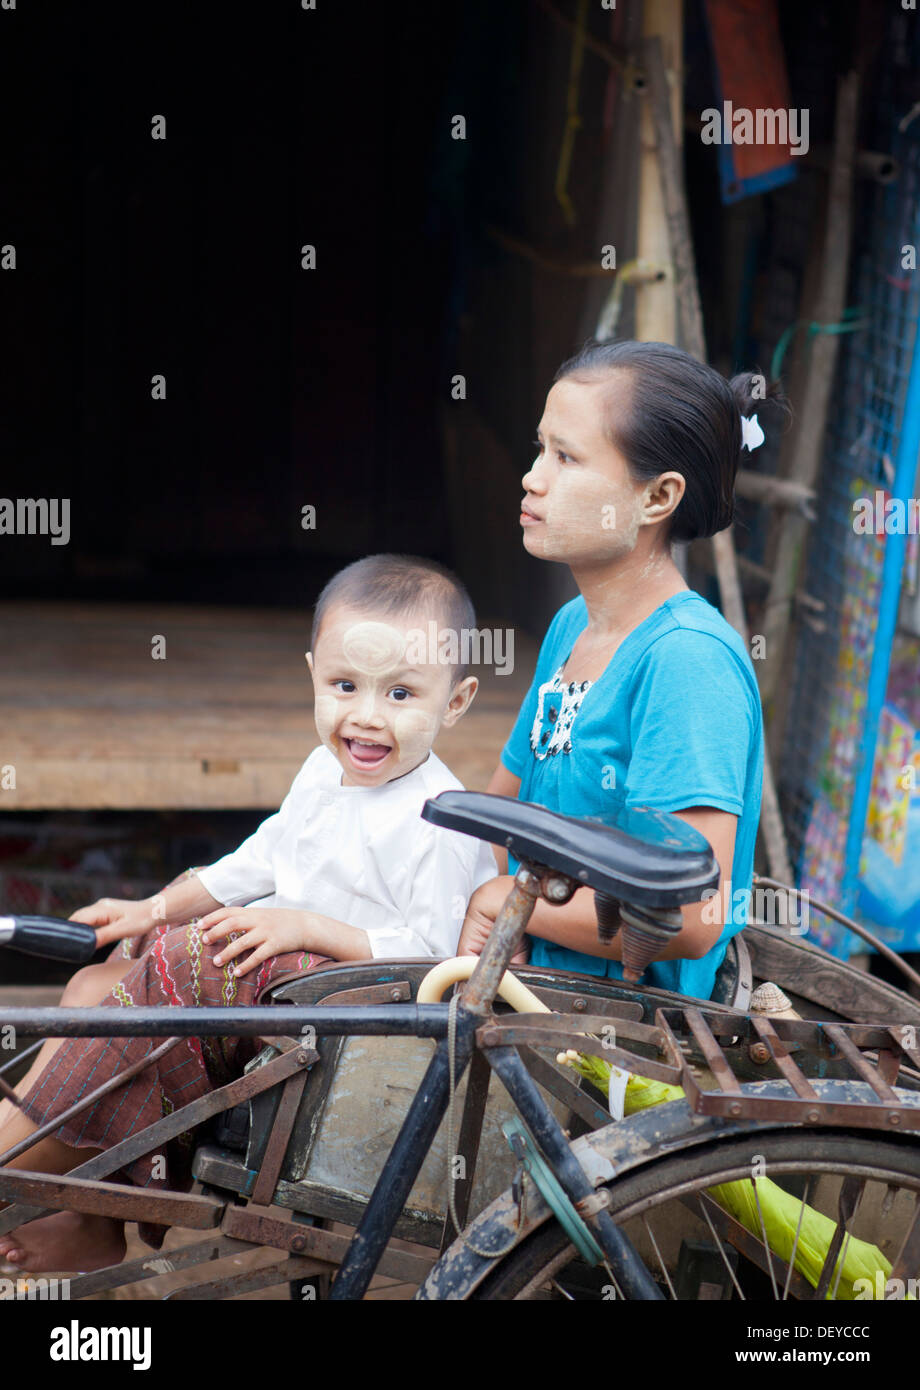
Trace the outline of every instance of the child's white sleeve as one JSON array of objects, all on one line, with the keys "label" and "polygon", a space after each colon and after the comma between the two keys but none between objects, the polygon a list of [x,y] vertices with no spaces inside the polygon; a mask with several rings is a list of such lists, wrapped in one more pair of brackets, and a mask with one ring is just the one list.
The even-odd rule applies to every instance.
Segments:
[{"label": "child's white sleeve", "polygon": [[208,893],[219,902],[228,907],[243,905],[268,896],[275,891],[275,854],[281,839],[307,794],[306,763],[295,779],[279,810],[265,820],[238,848],[198,873],[199,878]]},{"label": "child's white sleeve", "polygon": [[490,845],[453,831],[431,826],[421,853],[412,865],[404,924],[366,929],[374,959],[426,956],[450,957],[455,955],[469,899],[479,884],[498,875],[498,869]]}]

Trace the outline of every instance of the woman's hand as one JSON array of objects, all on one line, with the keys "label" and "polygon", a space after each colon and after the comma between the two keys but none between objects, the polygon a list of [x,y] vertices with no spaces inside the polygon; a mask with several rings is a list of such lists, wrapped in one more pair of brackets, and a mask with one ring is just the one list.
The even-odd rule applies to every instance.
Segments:
[{"label": "woman's hand", "polygon": [[127,938],[138,937],[151,930],[163,917],[156,916],[158,898],[139,901],[103,898],[96,902],[73,913],[69,919],[93,926],[97,931],[97,942],[100,946]]},{"label": "woman's hand", "polygon": [[[457,955],[479,955],[488,939],[497,917],[513,884],[513,877],[506,875],[488,881],[475,890],[469,902],[457,949]],[[512,959],[511,964],[525,964],[527,960],[527,946],[523,944]]]},{"label": "woman's hand", "polygon": [[203,929],[202,939],[209,944],[224,940],[235,932],[242,935],[231,941],[214,956],[214,964],[221,966],[250,951],[247,959],[236,964],[233,974],[241,977],[272,956],[311,948],[312,941],[311,922],[313,915],[309,911],[277,908],[224,907],[205,916],[200,924]]}]

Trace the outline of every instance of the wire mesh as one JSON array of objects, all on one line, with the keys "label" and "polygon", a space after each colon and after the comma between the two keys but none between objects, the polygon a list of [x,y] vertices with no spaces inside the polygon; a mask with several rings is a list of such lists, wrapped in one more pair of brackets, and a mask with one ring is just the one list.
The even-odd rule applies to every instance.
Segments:
[{"label": "wire mesh", "polygon": [[[823,463],[818,487],[817,520],[809,535],[803,588],[825,604],[823,632],[800,623],[791,664],[792,691],[780,772],[781,801],[798,885],[850,912],[856,910],[844,890],[847,870],[846,845],[854,782],[865,754],[868,686],[882,586],[886,534],[856,534],[853,502],[866,497],[883,507],[893,480],[920,307],[920,274],[905,267],[905,248],[920,246],[920,117],[910,121],[910,102],[900,96],[895,67],[884,69],[875,103],[874,149],[889,150],[900,163],[900,177],[889,185],[860,186],[861,215],[855,231],[855,264],[849,303],[858,307],[863,328],[842,338],[828,421]],[[881,729],[884,754],[877,768],[867,823],[871,839],[903,843],[904,797],[895,808],[885,790],[886,772],[903,760],[906,744],[891,709],[886,709]],[[814,924],[817,942],[840,956],[848,954],[851,940],[843,928],[823,921]],[[909,536],[907,569],[916,569],[916,535]],[[913,67],[920,65],[920,43],[914,35]]]}]

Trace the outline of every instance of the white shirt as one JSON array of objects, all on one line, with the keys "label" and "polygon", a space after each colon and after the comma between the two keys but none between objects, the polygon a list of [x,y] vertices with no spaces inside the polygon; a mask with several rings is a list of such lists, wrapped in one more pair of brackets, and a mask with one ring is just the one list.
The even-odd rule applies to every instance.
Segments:
[{"label": "white shirt", "polygon": [[469,897],[480,884],[498,874],[490,844],[466,835],[434,826],[419,816],[426,799],[463,786],[433,752],[414,772],[376,787],[341,786],[342,768],[332,753],[320,746],[307,758],[278,812],[266,819],[238,849],[200,872],[198,876],[210,895],[226,906],[251,905],[311,910],[367,932],[373,957],[454,956]]}]

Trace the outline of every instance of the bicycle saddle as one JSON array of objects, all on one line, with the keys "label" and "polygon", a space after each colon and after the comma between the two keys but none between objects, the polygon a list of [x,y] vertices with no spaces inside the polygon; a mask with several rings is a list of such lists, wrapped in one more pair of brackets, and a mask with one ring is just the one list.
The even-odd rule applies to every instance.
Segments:
[{"label": "bicycle saddle", "polygon": [[518,860],[554,870],[615,899],[647,907],[670,908],[701,900],[706,888],[718,888],[720,869],[713,851],[705,837],[670,813],[643,807],[620,810],[613,825],[596,818],[574,818],[525,801],[478,792],[447,791],[426,802],[420,814],[431,823],[504,846]]}]

